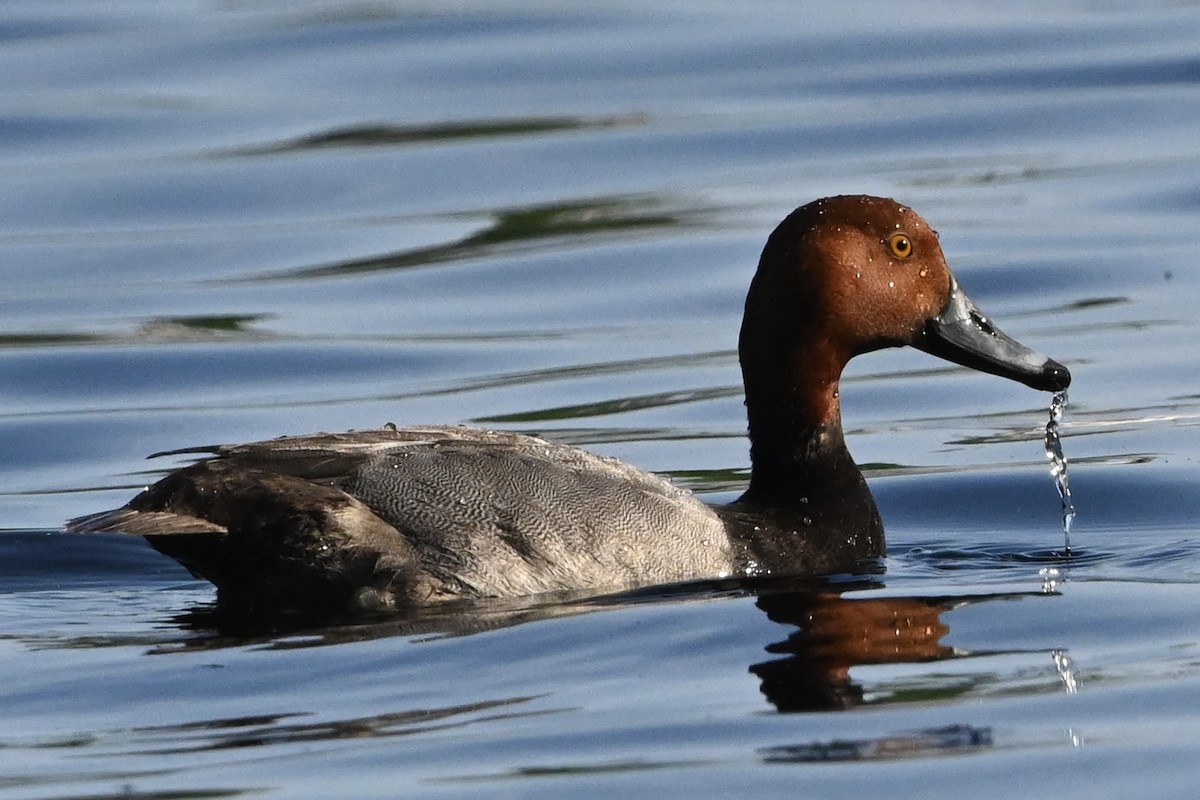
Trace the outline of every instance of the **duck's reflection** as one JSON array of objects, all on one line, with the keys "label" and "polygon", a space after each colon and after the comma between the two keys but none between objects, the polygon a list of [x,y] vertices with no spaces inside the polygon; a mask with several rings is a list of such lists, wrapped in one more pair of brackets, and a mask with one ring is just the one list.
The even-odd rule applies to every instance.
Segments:
[{"label": "duck's reflection", "polygon": [[394,637],[457,637],[554,618],[672,600],[711,599],[725,595],[754,596],[756,605],[771,621],[792,627],[786,638],[763,645],[770,658],[761,660],[762,651],[752,655],[749,671],[759,678],[762,693],[776,709],[786,712],[849,709],[869,702],[863,685],[852,676],[853,668],[871,665],[917,664],[974,655],[942,643],[951,629],[945,614],[962,606],[1004,599],[1047,597],[1054,591],[923,596],[878,596],[885,585],[875,576],[847,581],[812,580],[712,582],[594,597],[557,597],[552,600],[446,604],[409,616],[388,615],[370,619],[334,619],[305,616],[254,617],[220,606],[197,608],[174,620],[192,635],[154,650],[160,652],[197,648],[210,649],[257,644],[268,649],[293,649]]},{"label": "duck's reflection", "polygon": [[913,597],[851,598],[832,592],[773,594],[759,597],[756,604],[774,621],[796,627],[785,640],[767,645],[766,651],[783,656],[751,665],[750,671],[759,677],[763,694],[779,711],[801,711],[849,708],[863,704],[863,687],[850,678],[851,667],[870,664],[927,662],[951,657],[952,650],[940,642],[949,631],[940,614],[949,607],[944,601]]},{"label": "duck's reflection", "polygon": [[[457,604],[422,610],[419,615],[335,620],[286,616],[268,619],[217,606],[199,607],[176,619],[186,636],[150,649],[151,653],[257,645],[258,650],[283,650],[388,638],[467,636],[484,631],[608,609],[618,613],[635,605],[712,599],[724,596],[750,598],[771,621],[789,627],[784,639],[755,646],[745,654],[749,671],[759,678],[762,695],[781,712],[843,710],[871,702],[896,702],[903,698],[872,692],[869,675],[855,674],[856,667],[926,663],[995,653],[966,652],[942,643],[950,630],[947,613],[962,606],[1006,599],[1049,597],[1047,591],[946,596],[880,596],[885,587],[878,576],[866,576],[849,580],[767,580],[698,584],[591,598],[571,597],[548,602]],[[466,725],[495,718],[564,712],[537,701],[548,694],[491,697],[465,705],[388,709],[367,717],[305,719],[303,714],[270,719],[246,718],[206,720],[173,727],[146,729],[151,740],[137,746],[215,749],[325,739],[398,736],[438,727]],[[936,729],[899,732],[858,740],[809,741],[764,748],[759,755],[767,762],[913,757],[989,747],[990,730],[959,725]],[[1056,650],[1056,664],[1067,656]]]},{"label": "duck's reflection", "polygon": [[844,710],[864,703],[864,688],[851,677],[851,668],[869,665],[925,663],[969,655],[942,643],[950,628],[943,615],[950,610],[969,604],[1041,594],[1037,593],[1008,593],[929,597],[903,596],[847,596],[847,591],[777,592],[759,596],[755,604],[774,621],[795,627],[785,640],[767,645],[766,651],[782,656],[750,665],[750,671],[759,677],[763,694],[780,711]]}]

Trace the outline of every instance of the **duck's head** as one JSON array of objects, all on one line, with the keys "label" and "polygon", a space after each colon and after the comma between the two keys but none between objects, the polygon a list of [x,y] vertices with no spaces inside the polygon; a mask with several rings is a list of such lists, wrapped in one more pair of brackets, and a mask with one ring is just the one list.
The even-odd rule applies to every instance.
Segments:
[{"label": "duck's head", "polygon": [[1017,381],[1038,390],[1061,391],[1071,383],[1067,368],[1006,336],[981,313],[962,290],[946,262],[936,233],[916,212],[890,199],[862,196],[823,198],[797,209],[779,225],[768,240],[748,297],[739,348],[752,420],[756,411],[772,417],[769,406],[788,416],[809,416],[808,425],[834,422],[837,414],[837,381],[846,362],[855,355],[885,347],[910,345],[955,363]]}]

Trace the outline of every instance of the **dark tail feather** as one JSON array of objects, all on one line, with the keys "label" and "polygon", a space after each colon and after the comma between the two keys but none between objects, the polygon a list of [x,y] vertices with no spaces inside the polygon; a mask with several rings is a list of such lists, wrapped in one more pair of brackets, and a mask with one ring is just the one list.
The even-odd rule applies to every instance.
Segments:
[{"label": "dark tail feather", "polygon": [[225,527],[197,517],[177,513],[157,511],[140,511],[127,508],[120,508],[70,519],[65,526],[66,532],[79,533],[113,532],[145,536],[208,533],[228,533]]}]

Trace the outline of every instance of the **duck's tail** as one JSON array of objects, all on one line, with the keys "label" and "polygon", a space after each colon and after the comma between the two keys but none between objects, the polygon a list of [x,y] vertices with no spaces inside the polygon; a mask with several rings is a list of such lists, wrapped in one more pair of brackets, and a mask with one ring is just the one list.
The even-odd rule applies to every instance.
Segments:
[{"label": "duck's tail", "polygon": [[198,517],[168,511],[142,511],[126,507],[100,512],[70,519],[65,523],[65,531],[72,533],[93,533],[108,532],[147,536],[186,534],[229,533],[226,527]]}]

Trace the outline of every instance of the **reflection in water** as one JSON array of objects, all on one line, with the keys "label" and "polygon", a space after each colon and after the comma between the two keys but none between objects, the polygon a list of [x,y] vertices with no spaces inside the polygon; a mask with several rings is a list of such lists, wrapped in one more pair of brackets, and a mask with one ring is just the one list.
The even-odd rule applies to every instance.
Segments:
[{"label": "reflection in water", "polygon": [[96,344],[105,345],[138,343],[189,342],[252,338],[262,339],[269,338],[271,334],[254,328],[257,323],[270,319],[268,314],[163,316],[149,319],[132,332],[72,333],[30,331],[26,332],[0,334],[0,349],[31,347],[73,346],[83,344]]},{"label": "reflection in water", "polygon": [[1056,649],[1051,654],[1066,694],[1077,694],[1079,690],[1079,679],[1078,670],[1071,659],[1064,650]]},{"label": "reflection in water", "polygon": [[991,728],[977,728],[966,725],[954,725],[870,739],[838,740],[828,742],[770,747],[759,751],[760,758],[769,763],[795,763],[860,760],[886,760],[956,754],[992,747]]},{"label": "reflection in water", "polygon": [[610,196],[597,198],[535,205],[496,211],[490,225],[459,240],[372,257],[353,259],[253,277],[247,280],[270,280],[345,276],[408,268],[469,259],[515,251],[532,243],[550,238],[567,238],[599,233],[623,232],[638,229],[679,227],[685,223],[683,211],[677,208],[667,209],[661,201],[649,196]]},{"label": "reflection in water", "polygon": [[[1046,592],[1005,593],[928,598],[914,597],[876,597],[848,598],[837,592],[811,592],[759,596],[757,604],[772,620],[797,626],[786,640],[767,646],[769,652],[787,654],[784,658],[754,664],[749,669],[761,679],[761,691],[780,712],[846,710],[866,703],[943,700],[968,692],[976,683],[948,681],[913,692],[892,694],[885,700],[866,701],[867,690],[849,675],[853,666],[916,663],[971,657],[970,653],[940,644],[950,629],[942,613],[967,605],[1002,599],[1018,599],[1053,596]],[[758,756],[767,763],[795,763],[923,758],[982,750],[993,746],[992,729],[961,724],[890,734],[869,738],[810,742],[761,748]],[[1077,672],[1065,650],[1053,650],[1051,655],[1066,693],[1078,692]]]},{"label": "reflection in water", "polygon": [[[186,651],[253,648],[257,652],[293,650],[399,637],[413,640],[465,636],[538,621],[606,610],[616,614],[639,605],[754,597],[755,606],[772,621],[792,628],[782,641],[755,641],[742,656],[768,702],[781,712],[818,712],[892,703],[943,701],[1004,682],[991,665],[966,678],[952,670],[927,671],[921,686],[871,685],[871,674],[852,674],[858,666],[914,664],[1001,655],[1006,651],[965,651],[942,643],[950,631],[948,611],[996,600],[1036,601],[1057,595],[1040,592],[979,594],[926,597],[878,597],[882,584],[876,576],[850,580],[778,579],[719,581],[643,589],[596,598],[579,595],[502,601],[456,601],[402,615],[348,618],[316,617],[291,612],[250,616],[213,605],[201,605],[174,620],[175,634],[142,645],[146,654],[164,656]],[[338,718],[286,706],[276,713],[200,719],[131,728],[116,738],[121,753],[158,756],[247,748],[303,746],[322,741],[409,736],[504,720],[578,712],[574,704],[553,703],[561,687],[553,681],[520,696],[495,696],[473,703],[380,710]],[[889,731],[873,738],[824,740],[760,748],[756,753],[765,762],[815,762],[916,758],[964,752],[992,747],[992,730],[959,724],[915,731]],[[1064,649],[1049,652],[1065,692],[1078,692],[1078,672]],[[101,750],[112,745],[107,736],[79,743],[84,747]],[[647,769],[655,765],[639,762],[619,769]],[[90,639],[77,645],[93,647],[103,644]],[[1045,691],[1044,680],[1026,691]]]},{"label": "reflection in water", "polygon": [[644,114],[625,114],[593,117],[560,116],[465,120],[437,122],[424,125],[369,124],[341,127],[255,148],[244,148],[227,155],[250,156],[308,151],[329,148],[352,148],[413,145],[448,141],[520,136],[557,132],[640,126],[647,122]]},{"label": "reflection in water", "polygon": [[[973,654],[940,643],[951,630],[942,613],[965,606],[1002,599],[1046,597],[1051,595],[1040,592],[932,597],[844,597],[842,592],[820,591],[761,595],[756,604],[774,621],[797,627],[786,640],[768,645],[765,650],[785,657],[752,665],[749,670],[760,678],[763,695],[780,711],[789,712],[848,709],[867,703],[949,699],[972,689],[974,682],[947,681],[916,690],[889,693],[885,698],[866,700],[867,690],[850,676],[851,668],[868,665],[921,663],[969,657]],[[1064,651],[1055,651],[1055,664],[1071,664]]]},{"label": "reflection in water", "polygon": [[864,688],[850,679],[850,667],[868,664],[925,662],[953,657],[953,651],[939,642],[949,629],[940,619],[941,612],[953,606],[955,601],[914,598],[872,598],[850,599],[829,591],[806,594],[782,594],[759,597],[757,604],[773,621],[796,626],[786,640],[766,646],[768,652],[787,656],[753,665],[749,669],[760,678],[763,695],[781,711],[799,711],[847,709],[864,703]]},{"label": "reflection in water", "polygon": [[1057,591],[1062,579],[1062,571],[1056,567],[1043,567],[1038,572],[1039,576],[1042,580],[1042,592],[1049,594]]},{"label": "reflection in water", "polygon": [[150,650],[148,654],[168,654],[184,650],[213,650],[254,645],[261,650],[293,650],[399,637],[423,640],[467,636],[537,621],[583,614],[622,604],[622,596],[594,598],[580,592],[563,592],[534,597],[466,599],[448,601],[400,613],[390,610],[375,612],[347,612],[322,609],[258,609],[248,611],[237,606],[215,603],[198,606],[173,618],[173,623],[190,632],[186,638],[164,643]]},{"label": "reflection in water", "polygon": [[271,319],[269,314],[243,314],[239,315],[216,315],[157,317],[145,322],[131,338],[136,341],[147,342],[178,341],[205,341],[215,339],[252,337],[265,338],[269,335],[254,329],[255,324]]},{"label": "reflection in water", "polygon": [[624,397],[593,402],[499,415],[476,417],[472,421],[487,424],[502,424],[539,422],[578,419],[655,408],[740,396],[742,392],[741,387],[716,387],[656,393]]},{"label": "reflection in water", "polygon": [[[508,711],[509,706],[523,706],[535,697],[515,697],[440,708],[415,709],[340,720],[297,721],[303,715],[295,713],[198,721],[184,724],[142,727],[133,730],[137,739],[149,739],[149,747],[138,752],[148,755],[157,755],[332,740],[400,736],[453,728],[480,722],[551,713],[547,710],[531,711]],[[163,747],[164,736],[179,743]]]},{"label": "reflection in water", "polygon": [[[949,699],[966,693],[991,680],[950,678],[932,684],[898,690],[869,689],[851,675],[852,668],[873,665],[914,664],[1000,654],[996,651],[970,652],[941,643],[950,630],[946,612],[994,600],[1022,600],[1057,596],[1053,583],[1041,591],[928,597],[878,597],[863,591],[883,588],[881,583],[865,579],[848,583],[814,579],[740,579],[658,587],[599,597],[578,593],[531,599],[456,601],[402,615],[350,619],[289,612],[249,617],[216,605],[197,608],[175,620],[195,635],[151,649],[154,654],[258,644],[263,649],[287,650],[393,637],[437,638],[463,636],[544,620],[671,600],[708,600],[723,596],[757,595],[756,606],[774,622],[795,627],[785,640],[762,645],[766,652],[778,657],[762,662],[760,652],[749,653],[749,671],[759,678],[761,692],[779,712],[848,710],[861,705]],[[1066,692],[1078,690],[1078,672],[1064,649],[1050,652]]]}]

